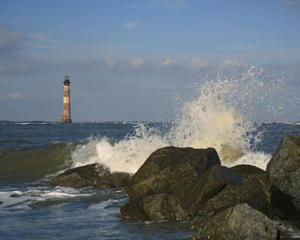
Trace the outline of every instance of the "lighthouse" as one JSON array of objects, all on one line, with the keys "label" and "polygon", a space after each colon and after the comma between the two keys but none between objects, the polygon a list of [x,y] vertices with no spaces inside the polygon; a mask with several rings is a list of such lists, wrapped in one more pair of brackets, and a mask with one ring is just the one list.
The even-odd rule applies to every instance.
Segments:
[{"label": "lighthouse", "polygon": [[65,76],[64,85],[64,90],[63,107],[63,111],[61,123],[72,123],[71,119],[70,102],[70,85],[69,76]]}]

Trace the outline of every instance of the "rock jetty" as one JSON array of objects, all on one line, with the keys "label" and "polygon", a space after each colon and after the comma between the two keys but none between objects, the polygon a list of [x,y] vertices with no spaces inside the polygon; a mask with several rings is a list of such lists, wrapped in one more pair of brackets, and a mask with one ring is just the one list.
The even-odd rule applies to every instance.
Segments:
[{"label": "rock jetty", "polygon": [[216,150],[212,148],[202,149],[167,147],[159,149],[152,153],[142,166],[132,177],[126,173],[110,173],[108,169],[101,165],[94,164],[68,170],[51,181],[53,186],[61,186],[84,187],[90,186],[102,188],[124,187],[129,199],[128,203],[120,209],[122,219],[141,220],[189,220],[188,228],[198,231],[192,239],[226,239],[231,240],[254,239],[280,240],[280,233],[278,229],[278,222],[287,223],[300,228],[300,136],[285,136],[281,142],[277,150],[267,166],[267,172],[254,166],[248,165],[240,165],[230,168],[222,166]]},{"label": "rock jetty", "polygon": [[246,204],[238,204],[223,211],[219,212],[213,216],[204,218],[200,218],[197,223],[196,228],[199,232],[191,239],[195,240],[206,239],[217,240],[221,239],[244,240],[274,240],[279,239],[279,232],[275,223],[275,222],[270,219],[259,211],[253,209]]},{"label": "rock jetty", "polygon": [[91,164],[84,166],[70,169],[51,180],[52,186],[57,186],[72,187],[79,188],[92,186],[93,187],[105,189],[107,188],[111,188],[126,187],[130,180],[131,175],[127,173],[119,172],[111,173],[108,169],[102,165],[96,164]]},{"label": "rock jetty", "polygon": [[271,199],[273,207],[276,211],[279,218],[287,220],[292,220],[300,222],[300,136],[285,136],[282,140],[277,150],[271,159],[267,166],[267,171],[269,178],[271,186]]},{"label": "rock jetty", "polygon": [[[166,147],[153,152],[132,178],[130,184],[127,186],[126,191],[130,199],[129,203],[121,208],[121,217],[126,218],[137,219],[142,212],[143,219],[154,220],[186,220],[196,212],[205,199],[215,195],[219,191],[229,182],[239,182],[241,180],[232,170],[220,168],[220,160],[217,153],[214,148],[202,149]],[[158,207],[164,210],[159,212]],[[164,211],[166,207],[170,211]],[[212,167],[217,164],[219,167]],[[216,181],[212,180],[214,177]]]},{"label": "rock jetty", "polygon": [[120,209],[122,219],[147,220],[189,220],[189,228],[199,231],[192,239],[279,239],[279,232],[275,221],[291,222],[300,228],[300,137],[287,136],[282,141],[278,149],[269,163],[266,172],[252,165],[240,165],[230,168],[222,166],[217,153],[214,148],[202,149],[167,147],[159,149],[153,152],[137,172],[133,175],[130,183],[125,189],[129,197],[129,202]]}]

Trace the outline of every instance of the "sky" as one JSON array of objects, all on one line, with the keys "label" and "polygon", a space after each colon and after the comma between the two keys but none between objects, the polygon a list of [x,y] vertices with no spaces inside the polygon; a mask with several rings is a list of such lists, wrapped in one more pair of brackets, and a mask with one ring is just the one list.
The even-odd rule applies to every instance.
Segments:
[{"label": "sky", "polygon": [[[300,0],[255,0],[249,1],[229,0],[61,0],[0,0],[0,120],[24,121],[29,120],[60,121],[62,113],[63,81],[67,74],[71,79],[71,112],[73,121],[123,121],[172,120],[174,116],[174,98],[181,92],[188,96],[192,94],[194,85],[200,86],[210,77],[219,72],[244,71],[245,66],[255,65],[261,66],[272,76],[287,82],[288,87],[281,91],[282,96],[299,93],[300,79]],[[280,116],[269,115],[258,109],[255,121],[298,121],[300,108],[291,104],[286,104],[290,111]]]}]

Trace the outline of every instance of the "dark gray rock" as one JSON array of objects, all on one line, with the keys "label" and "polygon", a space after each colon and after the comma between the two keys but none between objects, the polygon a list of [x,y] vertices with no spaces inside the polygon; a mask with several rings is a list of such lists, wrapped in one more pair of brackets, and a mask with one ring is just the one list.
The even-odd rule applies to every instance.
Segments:
[{"label": "dark gray rock", "polygon": [[126,189],[131,201],[121,209],[121,214],[122,218],[142,219],[159,220],[163,219],[174,220],[180,220],[187,219],[198,211],[202,209],[206,201],[214,196],[218,193],[228,184],[239,184],[243,180],[231,170],[225,167],[220,166],[220,161],[216,152],[213,148],[202,149],[167,147],[158,150],[151,154],[144,164],[132,178],[131,182]]},{"label": "dark gray rock", "polygon": [[[283,202],[281,203],[277,200],[273,198],[274,204],[283,214],[288,209],[282,209],[286,206],[281,206],[286,202],[290,202],[289,205],[290,210],[287,211],[288,214],[294,211],[300,211],[300,136],[285,136],[281,142],[278,148],[273,156],[267,166],[267,172],[269,176],[270,182],[273,187],[272,189],[275,190],[274,196],[276,195],[277,198],[281,198]],[[297,219],[300,220],[300,214],[296,214],[298,215]]]},{"label": "dark gray rock", "polygon": [[117,173],[111,173],[107,168],[102,165],[96,164],[88,165],[76,168],[70,169],[51,180],[52,186],[62,186],[73,187],[78,188],[91,186],[99,188],[110,188],[123,187],[127,186],[130,181],[130,175],[127,173],[115,172]]},{"label": "dark gray rock", "polygon": [[188,218],[188,211],[173,194],[156,194],[154,195],[150,195],[145,197],[140,200],[135,200],[131,201],[121,208],[121,215],[123,219],[128,218],[136,220],[184,220]]},{"label": "dark gray rock", "polygon": [[190,190],[189,194],[186,195],[186,199],[192,203],[193,207],[193,211],[196,212],[203,209],[204,206],[207,201],[212,198],[225,188],[228,185],[236,185],[242,183],[243,180],[233,171],[228,168],[218,165],[214,165],[207,170],[200,176],[198,180],[195,184]]},{"label": "dark gray rock", "polygon": [[254,175],[258,175],[266,173],[265,171],[257,167],[256,166],[243,164],[244,165],[238,165],[231,168],[237,175],[244,179],[245,179],[250,176]]},{"label": "dark gray rock", "polygon": [[258,210],[268,215],[268,216],[272,216],[272,210],[270,204],[270,187],[268,179],[266,174],[254,175],[250,175],[240,184],[228,185],[214,197],[208,200],[205,204],[204,208],[204,212],[209,213],[214,213],[225,209],[241,203],[246,203],[253,208]]},{"label": "dark gray rock", "polygon": [[182,148],[170,147],[166,147],[157,150],[150,155],[150,156],[140,168],[133,176],[131,182],[126,189],[127,192],[131,200],[137,199],[143,197],[148,194],[171,193],[175,193],[179,199],[185,199],[187,194],[189,194],[195,183],[201,174],[206,170],[215,164],[220,165],[220,161],[216,150],[212,148],[204,149]]},{"label": "dark gray rock", "polygon": [[150,219],[146,212],[144,211],[143,207],[142,202],[137,200],[132,200],[134,201],[131,201],[122,207],[121,208],[120,210],[122,219],[141,220],[148,220]]},{"label": "dark gray rock", "polygon": [[200,226],[198,233],[192,238],[193,240],[200,239],[221,240],[219,239],[236,240],[274,240],[279,239],[279,233],[275,223],[266,216],[258,211],[255,210],[246,204],[240,204],[233,207],[218,213],[212,217],[206,217],[198,218],[198,226]]},{"label": "dark gray rock", "polygon": [[273,185],[270,190],[271,198],[271,205],[273,213],[272,217],[273,219],[284,220],[295,222],[295,224],[298,225],[299,230],[300,228],[300,211],[296,208],[294,202],[293,204],[293,199],[290,195],[282,193],[282,192]]},{"label": "dark gray rock", "polygon": [[190,218],[188,224],[187,229],[191,230],[195,230],[197,231],[202,227],[200,226],[204,223],[202,222],[205,221],[210,218],[214,216],[213,215],[203,214],[197,214]]}]

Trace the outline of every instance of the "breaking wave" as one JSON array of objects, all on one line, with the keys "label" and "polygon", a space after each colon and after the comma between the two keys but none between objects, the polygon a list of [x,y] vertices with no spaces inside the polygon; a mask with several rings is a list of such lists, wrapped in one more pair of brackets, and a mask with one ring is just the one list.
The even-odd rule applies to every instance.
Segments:
[{"label": "breaking wave", "polygon": [[[130,122],[117,123],[110,125],[101,137],[91,137],[83,142],[74,144],[68,143],[50,142],[42,146],[33,146],[28,142],[29,147],[24,147],[26,139],[21,139],[23,148],[13,150],[5,148],[0,153],[1,166],[0,171],[0,181],[29,181],[46,180],[71,167],[77,167],[94,163],[105,164],[112,172],[119,171],[134,174],[151,154],[157,149],[168,146],[202,148],[212,147],[216,149],[223,165],[230,167],[239,164],[252,164],[264,170],[271,156],[271,151],[263,152],[259,146],[264,132],[258,123],[254,123],[252,119],[260,113],[277,114],[282,114],[283,111],[280,98],[281,92],[286,92],[282,78],[276,79],[267,76],[261,67],[251,66],[240,71],[234,72],[230,75],[217,74],[214,79],[204,79],[200,87],[195,87],[195,97],[187,100],[180,99],[180,105],[176,112],[176,117],[173,122],[157,123],[150,122],[146,123]],[[113,137],[117,129],[124,134],[131,131],[135,129],[133,133],[129,133],[125,138],[119,138]],[[290,92],[291,106],[297,97]],[[7,144],[6,140],[1,140],[0,144]],[[300,123],[287,122],[292,126]],[[267,145],[274,146],[273,142],[268,142]],[[289,98],[285,95],[285,101],[289,102]],[[268,108],[261,108],[267,104]],[[36,122],[41,125],[45,122]]]},{"label": "breaking wave", "polygon": [[35,181],[39,179],[43,179],[47,175],[55,174],[70,167],[72,162],[70,157],[72,152],[75,150],[75,145],[70,143],[62,143],[52,142],[54,143],[49,143],[43,146],[33,147],[24,147],[20,149],[16,150],[8,150],[0,151],[1,162],[0,175],[0,180],[3,184],[6,181],[20,182]]},{"label": "breaking wave", "polygon": [[220,74],[214,80],[206,80],[198,90],[198,97],[188,101],[183,102],[182,106],[178,110],[176,119],[169,128],[163,129],[144,124],[137,124],[134,134],[129,135],[123,140],[112,144],[108,138],[90,139],[87,144],[80,146],[72,153],[73,167],[76,167],[92,163],[100,163],[106,165],[112,171],[124,171],[134,174],[152,152],[162,147],[169,146],[201,148],[214,147],[218,153],[223,165],[230,166],[237,164],[251,164],[264,169],[271,156],[263,152],[259,152],[255,150],[255,146],[260,142],[262,133],[257,131],[257,125],[252,120],[252,115],[260,106],[263,102],[270,101],[268,93],[278,92],[282,88],[281,79],[279,84],[280,88],[274,88],[269,79],[264,76],[263,68],[252,66],[239,73],[234,73],[230,77]]}]

